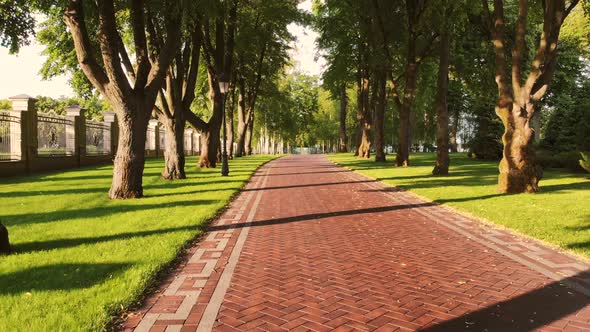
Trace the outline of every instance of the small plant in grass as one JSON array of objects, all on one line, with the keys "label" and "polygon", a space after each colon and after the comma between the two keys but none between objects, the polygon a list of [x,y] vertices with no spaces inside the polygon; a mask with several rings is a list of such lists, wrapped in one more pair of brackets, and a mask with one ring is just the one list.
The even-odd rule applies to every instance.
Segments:
[{"label": "small plant in grass", "polygon": [[582,158],[579,162],[581,167],[588,172],[590,172],[590,153],[588,153],[580,152],[581,158]]}]

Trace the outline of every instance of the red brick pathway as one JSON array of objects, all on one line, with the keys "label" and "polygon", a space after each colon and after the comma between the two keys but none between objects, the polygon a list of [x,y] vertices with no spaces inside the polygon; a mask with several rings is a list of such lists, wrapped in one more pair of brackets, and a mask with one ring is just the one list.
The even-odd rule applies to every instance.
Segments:
[{"label": "red brick pathway", "polygon": [[447,209],[422,200],[408,192],[399,191],[329,163],[323,156],[292,156],[273,161],[261,169],[229,209],[190,252],[189,258],[138,311],[127,319],[124,329],[139,331],[236,331],[366,331],[424,330],[429,331],[579,331],[590,330],[590,265],[571,256],[559,253],[541,244],[486,225]]}]

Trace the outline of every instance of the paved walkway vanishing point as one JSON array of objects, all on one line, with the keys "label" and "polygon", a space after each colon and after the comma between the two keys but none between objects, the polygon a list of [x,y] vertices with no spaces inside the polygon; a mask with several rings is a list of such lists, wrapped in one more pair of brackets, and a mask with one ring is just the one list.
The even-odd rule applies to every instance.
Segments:
[{"label": "paved walkway vanishing point", "polygon": [[403,192],[331,164],[324,156],[289,156],[274,161],[261,168],[223,216],[210,227],[209,231],[189,253],[189,257],[146,302],[141,310],[130,315],[123,328],[138,331],[329,331],[373,330],[476,331],[590,331],[590,265],[567,255],[558,253],[535,241],[528,240],[491,227]]}]

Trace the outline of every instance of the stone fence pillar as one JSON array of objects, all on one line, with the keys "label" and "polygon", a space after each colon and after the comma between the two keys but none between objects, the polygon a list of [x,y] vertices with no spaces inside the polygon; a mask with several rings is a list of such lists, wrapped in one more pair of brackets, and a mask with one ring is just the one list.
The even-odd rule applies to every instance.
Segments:
[{"label": "stone fence pillar", "polygon": [[11,154],[19,157],[22,162],[23,160],[26,173],[30,173],[30,160],[36,156],[38,144],[36,118],[36,111],[35,107],[36,99],[30,96],[23,94],[8,98],[12,101],[12,110],[10,114],[16,121],[10,125],[11,137],[16,139],[13,145],[11,142]]},{"label": "stone fence pillar", "polygon": [[184,150],[186,151],[187,155],[193,155],[193,135],[194,131],[192,128],[188,128],[187,130],[186,128],[184,135],[185,141],[185,145]]},{"label": "stone fence pillar", "polygon": [[148,150],[148,156],[152,156],[152,151],[154,156],[158,156],[159,144],[159,129],[158,127],[159,123],[157,119],[149,120],[147,135],[146,140],[146,150]]},{"label": "stone fence pillar", "polygon": [[86,110],[78,105],[71,105],[65,109],[67,123],[66,126],[66,150],[73,153],[77,160],[78,166],[79,168],[81,164],[81,156],[86,156],[86,127],[85,112]]},{"label": "stone fence pillar", "polygon": [[117,151],[118,137],[118,127],[116,121],[116,114],[112,111],[103,112],[104,124],[109,128],[109,132],[104,132],[104,145],[105,143],[104,149],[109,152],[110,155],[115,156]]}]

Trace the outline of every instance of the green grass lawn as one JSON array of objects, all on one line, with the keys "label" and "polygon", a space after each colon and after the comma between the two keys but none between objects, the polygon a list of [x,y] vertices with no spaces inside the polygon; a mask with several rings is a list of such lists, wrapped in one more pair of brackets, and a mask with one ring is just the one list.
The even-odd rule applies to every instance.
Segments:
[{"label": "green grass lawn", "polygon": [[[435,157],[433,153],[412,154],[410,168],[396,168],[391,161],[384,163],[376,163],[371,160],[360,160],[349,154],[330,155],[330,159],[339,164],[389,184],[404,188],[438,203],[447,205],[475,216],[517,231],[521,233],[547,242],[590,258],[590,181],[587,174],[573,174],[560,170],[546,170],[540,184],[542,192],[535,194],[507,195],[498,194],[497,187],[498,163],[468,159],[465,154],[452,154],[450,175],[445,177],[436,177],[431,175]],[[395,158],[389,154],[389,159]]]},{"label": "green grass lawn", "polygon": [[219,177],[219,169],[196,170],[194,157],[187,160],[187,180],[168,182],[159,178],[164,161],[154,159],[147,161],[144,179],[144,192],[147,197],[139,200],[111,201],[106,198],[112,171],[112,166],[94,167],[52,174],[18,178],[0,179],[0,221],[9,228],[11,242],[16,253],[9,256],[0,256],[0,331],[61,331],[102,330],[123,309],[136,302],[154,279],[155,275],[174,259],[186,244],[204,229],[206,221],[214,217],[243,185],[256,168],[274,157],[268,156],[252,156],[230,161],[230,178]]}]

